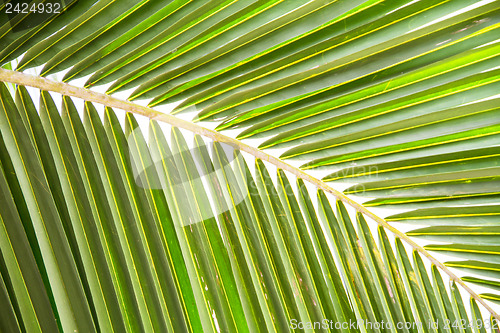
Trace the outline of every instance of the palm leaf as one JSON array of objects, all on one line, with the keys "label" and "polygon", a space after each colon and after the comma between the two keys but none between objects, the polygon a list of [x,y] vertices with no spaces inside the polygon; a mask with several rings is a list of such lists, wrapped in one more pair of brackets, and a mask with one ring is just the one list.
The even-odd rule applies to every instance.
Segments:
[{"label": "palm leaf", "polygon": [[[499,1],[208,1],[77,1],[37,26],[23,27],[35,13],[0,20],[0,65],[19,58],[17,71],[42,65],[41,76],[65,71],[63,81],[85,78],[87,87],[107,84],[108,94],[133,88],[129,100],[146,99],[149,106],[178,102],[173,113],[195,111],[194,121],[216,121],[218,131],[238,128],[238,139],[260,139],[260,149],[286,149],[279,159],[234,139],[140,105],[26,74],[0,69],[0,80],[18,85],[14,101],[6,86],[1,86],[0,153],[3,198],[0,284],[5,330],[51,330],[112,331],[288,331],[292,322],[319,322],[325,318],[341,323],[363,319],[371,322],[424,323],[407,331],[445,331],[445,327],[431,328],[433,322],[482,322],[483,310],[500,320],[485,300],[498,302],[499,295],[484,292],[479,298],[470,287],[426,251],[436,251],[461,258],[444,264],[477,275],[463,280],[496,290],[497,279],[498,161],[499,105],[498,37]],[[174,125],[169,134],[156,120],[151,123],[146,141],[133,114],[126,113],[124,126],[112,107]],[[325,176],[322,182],[285,163],[284,159],[303,160],[301,168]],[[343,193],[372,199],[360,205],[324,183],[348,187]],[[216,141],[210,150],[202,136],[195,136],[191,145],[179,127]],[[24,85],[42,89],[37,109]],[[366,209],[404,209],[383,219]],[[58,108],[47,91],[63,93],[63,106]],[[87,100],[81,117],[71,96]],[[392,223],[404,223],[414,229],[403,235]],[[315,204],[304,181],[320,190]],[[438,242],[421,247],[407,236]],[[484,327],[455,327],[451,331],[484,331]],[[467,311],[459,287],[472,298]],[[103,119],[92,103],[106,106]],[[256,157],[255,171],[245,164]],[[448,291],[442,278],[453,281]]]},{"label": "palm leaf", "polygon": [[[334,210],[323,189],[318,192],[318,208],[314,207],[309,192],[303,180],[278,168],[278,183],[272,182],[267,165],[256,159],[255,174],[251,173],[242,154],[231,146],[229,157],[222,144],[216,142],[210,151],[200,136],[194,137],[196,145],[190,150],[181,131],[174,127],[170,145],[158,123],[151,122],[149,144],[145,139],[135,119],[130,113],[126,115],[126,129],[122,128],[114,111],[106,108],[104,124],[92,104],[86,102],[83,121],[78,115],[71,99],[64,97],[62,111],[57,110],[49,93],[41,92],[40,112],[27,114],[25,123],[21,114],[24,105],[33,105],[25,89],[20,86],[17,96],[22,103],[16,104],[4,87],[2,95],[2,138],[6,148],[5,161],[12,160],[11,169],[19,178],[21,191],[17,191],[5,178],[7,168],[1,167],[6,203],[1,209],[3,221],[20,221],[11,226],[6,222],[2,240],[2,252],[5,263],[23,258],[25,252],[9,252],[9,243],[21,248],[41,246],[41,261],[31,260],[31,273],[47,271],[48,281],[37,275],[44,288],[24,291],[29,284],[6,285],[8,299],[20,308],[13,318],[19,329],[33,323],[30,314],[40,324],[34,330],[43,330],[41,320],[58,322],[63,330],[92,326],[92,330],[196,330],[281,331],[298,322],[321,322],[325,317],[340,323],[355,322],[359,319],[375,322],[390,322],[395,328],[398,323],[422,321],[423,325],[455,318],[431,305],[438,301],[432,288],[430,271],[423,264],[420,254],[429,255],[413,242],[413,264],[401,239],[409,241],[402,233],[389,238],[382,224],[378,229],[378,236],[374,237],[368,224],[381,221],[366,220],[361,210],[355,220],[341,201],[336,201]],[[28,189],[44,186],[48,189],[49,176],[51,183],[59,182],[68,215],[60,214],[60,237],[70,244],[65,253],[74,267],[73,279],[66,283],[79,283],[82,298],[70,297],[61,292],[62,282],[52,280],[49,255],[45,254],[41,236],[29,240],[19,216],[21,212],[14,201],[26,202],[33,229],[37,231],[43,221],[49,228],[51,220],[43,219],[50,211],[29,204],[51,203],[57,211],[55,190],[36,197]],[[37,139],[45,138],[54,164],[44,163]],[[446,290],[436,285],[441,300],[451,305],[452,299]],[[35,158],[27,165],[20,160],[29,149]],[[26,171],[26,166],[40,170],[39,178],[29,181],[33,171]],[[89,151],[79,164],[74,157],[82,153],[84,147]],[[130,271],[121,272],[116,265],[121,259]],[[6,279],[19,270],[7,265]],[[87,317],[68,309],[89,309]],[[107,220],[101,218],[107,211],[118,216]],[[434,280],[441,281],[441,275],[434,265]],[[416,315],[411,309],[433,309]],[[207,192],[213,192],[216,202],[211,203]],[[290,177],[295,178],[298,187],[291,186]],[[412,296],[409,304],[406,298],[411,289]],[[54,245],[58,238],[47,237]],[[100,200],[92,199],[92,195],[100,194]],[[52,257],[63,254],[53,251]],[[41,314],[32,308],[44,309]]]}]

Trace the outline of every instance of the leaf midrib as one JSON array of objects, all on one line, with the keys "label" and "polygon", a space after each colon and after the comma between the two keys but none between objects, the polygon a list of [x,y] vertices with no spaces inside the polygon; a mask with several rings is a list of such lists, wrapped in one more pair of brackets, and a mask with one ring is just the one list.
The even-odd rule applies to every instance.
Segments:
[{"label": "leaf midrib", "polygon": [[444,272],[452,280],[463,287],[466,292],[489,311],[493,317],[500,321],[500,316],[476,293],[460,278],[443,264],[405,234],[394,227],[388,224],[386,220],[378,216],[362,205],[349,198],[320,180],[289,164],[256,148],[237,140],[196,124],[156,110],[87,89],[78,87],[65,83],[53,81],[48,79],[19,72],[0,68],[0,81],[20,85],[27,86],[68,96],[79,98],[89,102],[94,102],[112,108],[116,108],[162,122],[206,137],[216,141],[232,145],[256,158],[270,163],[279,169],[284,170],[326,192],[367,216],[378,224],[391,232],[424,256]]}]

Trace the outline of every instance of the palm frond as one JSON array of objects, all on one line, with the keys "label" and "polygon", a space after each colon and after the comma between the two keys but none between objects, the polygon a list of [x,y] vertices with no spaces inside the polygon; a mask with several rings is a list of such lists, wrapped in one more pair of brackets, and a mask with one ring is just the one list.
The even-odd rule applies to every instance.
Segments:
[{"label": "palm frond", "polygon": [[[20,84],[14,101],[5,86],[1,86],[0,142],[2,217],[0,269],[1,328],[10,331],[70,330],[91,331],[288,331],[291,319],[306,322],[329,318],[343,323],[353,319],[396,322],[473,321],[482,317],[478,305],[493,313],[486,300],[499,303],[500,295],[485,292],[478,299],[470,287],[406,236],[432,242],[424,248],[460,258],[447,266],[475,274],[463,280],[498,291],[498,254],[500,106],[499,92],[499,1],[317,0],[292,1],[78,0],[37,26],[24,25],[37,15],[0,16],[0,65],[20,58],[17,71],[42,66],[41,76],[65,71],[63,82],[87,77],[86,88],[108,84],[108,94],[134,88],[129,100],[146,99],[150,106],[179,102],[173,113],[196,111],[194,121],[216,121],[218,131],[238,129],[238,139],[260,139],[260,149],[286,149],[279,159],[246,144],[175,117],[88,90],[0,69],[1,81]],[[127,113],[124,129],[111,107],[134,112],[219,141],[210,150],[198,135],[190,145],[176,128],[167,139],[163,128],[153,121],[146,141],[133,116]],[[63,94],[63,106],[58,110],[48,92],[42,92],[40,108],[35,107],[23,85]],[[344,194],[370,198],[361,206],[324,183],[349,184]],[[322,182],[283,162],[288,159],[304,161],[301,170],[327,173]],[[241,153],[223,155],[224,148],[247,152],[257,158],[255,170],[250,172]],[[381,220],[366,207],[405,210]],[[83,121],[76,111],[71,96],[86,99]],[[470,311],[466,311],[455,281],[471,295]],[[315,205],[302,180],[311,181],[320,191]],[[271,161],[279,170],[273,182],[266,164],[259,160]],[[398,222],[417,228],[404,235],[394,227]],[[91,102],[106,106],[104,123]],[[454,281],[447,291],[440,273]],[[333,210],[325,192],[339,200]],[[484,329],[452,327],[452,331],[480,331]],[[426,268],[420,256],[425,257],[437,267]],[[343,202],[357,211],[356,217],[345,209]],[[378,235],[373,235],[372,221],[379,224]],[[401,240],[417,251],[409,254]]]},{"label": "palm frond", "polygon": [[[454,281],[447,292],[437,266],[426,268],[419,249],[405,248],[406,237],[395,237],[382,226],[371,228],[363,213],[348,210],[341,201],[335,201],[333,209],[325,192],[318,190],[315,206],[304,181],[277,169],[277,182],[273,182],[269,169],[261,160],[255,160],[255,172],[251,172],[243,155],[232,146],[215,142],[210,149],[200,135],[194,137],[194,146],[189,146],[180,130],[172,127],[170,141],[166,137],[166,130],[152,120],[147,141],[133,115],[126,114],[124,129],[113,109],[106,108],[103,121],[92,104],[86,102],[82,120],[71,98],[65,96],[59,111],[49,93],[42,91],[38,111],[24,87],[18,87],[15,102],[2,84],[0,122],[2,139],[0,184],[3,196],[0,212],[3,223],[1,240],[3,292],[5,311],[1,322],[15,330],[43,331],[51,329],[138,331],[286,331],[302,323],[323,331],[335,330],[335,323],[373,325],[383,322],[392,324],[394,332],[399,323],[430,325],[434,322],[474,321],[466,313]],[[361,328],[340,328],[344,332],[365,331]],[[474,316],[482,317],[473,298]]]}]

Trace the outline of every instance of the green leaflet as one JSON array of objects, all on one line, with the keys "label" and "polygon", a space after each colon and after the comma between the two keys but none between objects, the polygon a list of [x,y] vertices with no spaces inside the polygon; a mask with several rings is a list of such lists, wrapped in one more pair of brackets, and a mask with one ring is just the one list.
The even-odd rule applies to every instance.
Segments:
[{"label": "green leaflet", "polygon": [[[0,87],[1,91],[2,108],[0,114],[1,133],[14,166],[19,176],[19,182],[26,201],[42,256],[51,288],[54,294],[55,304],[61,320],[61,326],[65,329],[81,329],[87,331],[94,331],[95,327],[92,319],[89,305],[85,296],[84,289],[74,259],[52,196],[47,196],[46,192],[49,187],[40,162],[30,141],[19,139],[29,137],[10,94],[3,83]],[[24,142],[19,145],[15,142]]]}]

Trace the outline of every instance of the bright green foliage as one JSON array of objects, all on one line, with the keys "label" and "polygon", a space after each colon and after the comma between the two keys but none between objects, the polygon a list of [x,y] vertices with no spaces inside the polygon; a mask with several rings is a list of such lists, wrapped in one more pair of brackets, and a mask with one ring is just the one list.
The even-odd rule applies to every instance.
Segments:
[{"label": "bright green foliage", "polygon": [[[281,159],[303,160],[302,169],[324,172],[323,182],[350,184],[344,194],[369,198],[364,207],[405,210],[385,219],[417,227],[406,234],[432,242],[425,249],[459,257],[446,265],[475,275],[464,280],[495,291],[481,294],[484,299],[498,303],[500,260],[500,98],[500,1],[452,0],[135,0],[80,0],[46,22],[18,31],[16,26],[33,18],[34,13],[8,20],[0,4],[0,64],[6,69],[20,56],[17,71],[40,66],[42,76],[65,71],[63,81],[86,78],[86,88],[109,84],[108,93],[133,89],[129,100],[146,99],[150,106],[179,102],[172,113],[195,112],[194,121],[216,121],[218,130],[239,129],[238,139],[261,139],[260,149],[285,149]],[[240,153],[228,157],[223,142],[210,147],[197,135],[192,145],[177,128],[168,133],[157,122],[150,123],[149,138],[145,139],[134,117],[127,113],[124,127],[112,109],[106,107],[103,118],[88,101],[80,116],[71,98],[63,95],[63,105],[58,109],[48,92],[41,92],[40,107],[35,107],[25,87],[17,87],[14,99],[8,82],[0,86],[0,308],[0,331],[207,332],[287,332],[291,321],[320,321],[325,318],[340,322],[359,319],[391,322],[480,321],[482,311],[473,299],[465,304],[454,282],[448,290],[437,267],[428,268],[418,253],[408,253],[401,240],[380,227],[376,236],[361,212],[354,218],[339,201],[333,210],[326,195],[319,191],[316,205],[301,179],[292,187],[287,174],[279,169],[274,182],[267,165],[259,160],[251,172]],[[453,332],[485,332],[483,327],[450,327]],[[442,327],[408,331],[449,332]]]},{"label": "bright green foliage", "polygon": [[[354,221],[342,202],[337,201],[333,209],[326,194],[318,191],[316,208],[303,181],[298,179],[293,187],[286,173],[278,169],[277,183],[272,181],[267,166],[258,159],[253,176],[242,154],[235,150],[228,154],[222,143],[214,143],[211,150],[200,136],[194,137],[194,146],[190,149],[182,133],[176,127],[171,130],[171,140],[167,142],[165,130],[152,120],[147,143],[133,115],[126,114],[124,130],[113,110],[105,109],[104,123],[91,103],[86,103],[82,120],[71,99],[64,96],[62,109],[58,110],[49,94],[42,91],[38,113],[24,87],[18,87],[15,103],[3,84],[1,88],[0,131],[2,138],[0,185],[2,191],[0,247],[2,255],[2,326],[11,331],[66,331],[163,331],[286,332],[294,323],[332,321],[316,331],[336,331],[335,323],[364,321],[392,323],[394,333],[399,322],[424,323],[462,318],[469,320],[466,314],[435,312],[436,290],[441,301],[449,305],[453,301],[443,284],[440,273],[433,267],[433,279],[416,251],[412,261],[400,239],[392,240],[381,226],[375,238],[362,213]],[[359,330],[339,329],[345,333]]]}]

